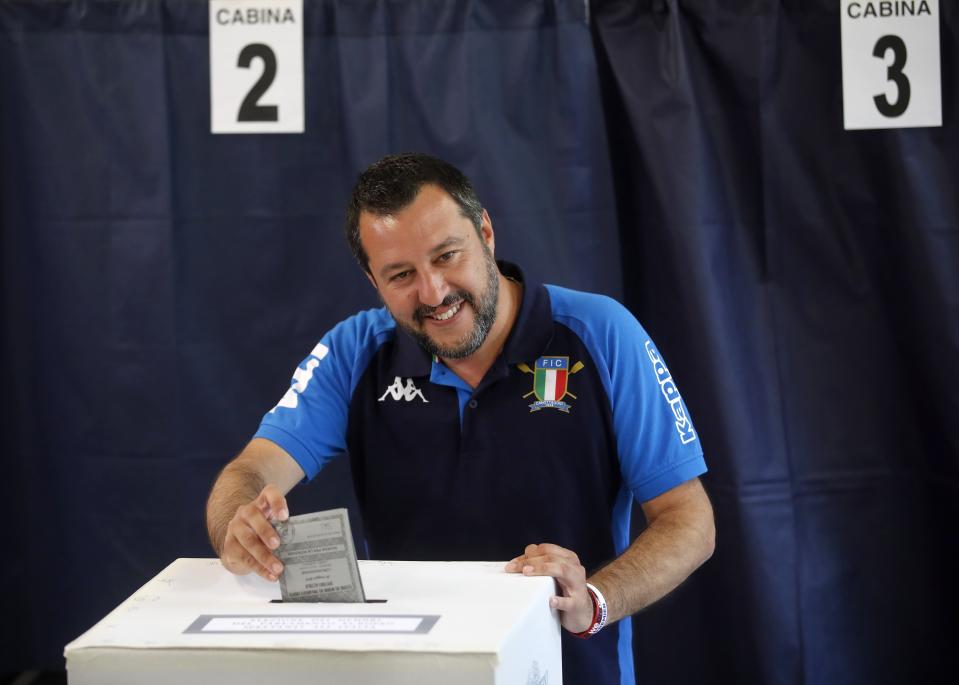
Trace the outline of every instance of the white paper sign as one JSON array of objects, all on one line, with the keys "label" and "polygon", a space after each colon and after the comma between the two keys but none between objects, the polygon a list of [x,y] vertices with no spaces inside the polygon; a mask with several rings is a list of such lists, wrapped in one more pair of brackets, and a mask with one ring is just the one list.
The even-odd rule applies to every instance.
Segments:
[{"label": "white paper sign", "polygon": [[213,133],[302,133],[304,129],[303,12],[302,0],[209,0],[209,33],[211,100],[211,129]]},{"label": "white paper sign", "polygon": [[382,633],[427,635],[440,619],[441,615],[358,615],[328,614],[315,615],[295,614],[252,614],[248,615],[200,615],[182,632],[187,635],[210,633],[315,633],[349,633],[364,634]]},{"label": "white paper sign", "polygon": [[422,622],[422,617],[360,616],[261,616],[241,617],[217,617],[212,619],[202,628],[202,632],[283,632],[336,633],[415,632]]},{"label": "white paper sign", "polygon": [[942,126],[939,22],[939,0],[841,0],[841,25],[844,125],[845,129],[864,129]]}]

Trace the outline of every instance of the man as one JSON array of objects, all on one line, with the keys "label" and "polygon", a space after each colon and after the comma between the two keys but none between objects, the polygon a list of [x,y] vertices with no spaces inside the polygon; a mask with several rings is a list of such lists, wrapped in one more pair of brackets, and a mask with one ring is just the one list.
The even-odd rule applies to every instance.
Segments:
[{"label": "man", "polygon": [[[564,682],[633,683],[630,621],[617,622],[669,593],[713,553],[713,511],[697,477],[705,471],[699,440],[665,364],[639,324],[623,307],[606,297],[528,282],[515,265],[494,262],[494,228],[465,175],[444,162],[418,153],[383,158],[359,176],[347,213],[347,236],[354,254],[386,307],[356,314],[329,331],[295,372],[290,390],[264,418],[252,442],[222,471],[211,492],[207,510],[210,539],[225,567],[237,574],[254,572],[274,582],[283,568],[272,552],[279,543],[269,521],[289,517],[284,495],[303,478],[311,479],[333,457],[348,452],[371,554],[376,558],[435,560],[511,559],[505,571],[555,577],[558,591],[549,603],[559,610],[563,627]],[[649,526],[631,545],[627,539],[632,498],[640,501]]]}]

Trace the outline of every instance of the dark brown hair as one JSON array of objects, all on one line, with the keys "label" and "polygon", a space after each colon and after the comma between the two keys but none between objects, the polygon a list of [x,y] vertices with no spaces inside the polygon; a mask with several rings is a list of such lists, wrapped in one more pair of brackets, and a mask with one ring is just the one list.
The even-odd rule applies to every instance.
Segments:
[{"label": "dark brown hair", "polygon": [[460,170],[443,160],[420,153],[400,153],[382,158],[360,174],[351,194],[346,213],[345,233],[352,253],[363,269],[369,272],[369,259],[360,241],[359,228],[359,216],[364,210],[380,216],[395,213],[412,203],[422,187],[427,184],[433,184],[444,190],[459,205],[462,215],[473,223],[477,233],[481,232],[483,209],[469,180]]}]

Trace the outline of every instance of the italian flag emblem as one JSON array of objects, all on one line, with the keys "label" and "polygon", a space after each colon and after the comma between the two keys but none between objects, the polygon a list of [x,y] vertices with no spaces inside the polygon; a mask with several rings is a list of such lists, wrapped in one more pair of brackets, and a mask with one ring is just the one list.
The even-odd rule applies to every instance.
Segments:
[{"label": "italian flag emblem", "polygon": [[534,394],[538,401],[545,402],[560,402],[566,394],[569,363],[569,357],[541,357],[535,362],[534,379]]},{"label": "italian flag emblem", "polygon": [[578,362],[570,368],[569,356],[539,357],[532,370],[527,364],[519,364],[518,368],[525,373],[532,373],[534,377],[533,382],[533,390],[524,395],[524,400],[533,394],[537,401],[529,405],[531,413],[546,408],[552,408],[568,414],[571,407],[568,403],[563,401],[566,396],[577,400],[575,395],[568,391],[568,377],[584,368],[583,362]]}]

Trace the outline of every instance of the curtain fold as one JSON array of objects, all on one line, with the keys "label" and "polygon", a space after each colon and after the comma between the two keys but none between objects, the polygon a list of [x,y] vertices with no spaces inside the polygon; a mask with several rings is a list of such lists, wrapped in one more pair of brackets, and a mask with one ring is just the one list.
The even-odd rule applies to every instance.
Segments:
[{"label": "curtain fold", "polygon": [[942,2],[943,128],[876,131],[843,131],[838,4],[773,1],[742,3],[596,0],[592,7],[626,259],[635,260],[624,281],[625,298],[669,353],[707,451],[711,471],[705,480],[717,511],[718,541],[714,559],[674,596],[636,618],[637,682],[874,683],[943,682],[949,638],[957,628],[953,545],[959,465],[957,414],[959,327],[959,217],[953,188],[959,179],[955,42],[956,6]]}]

